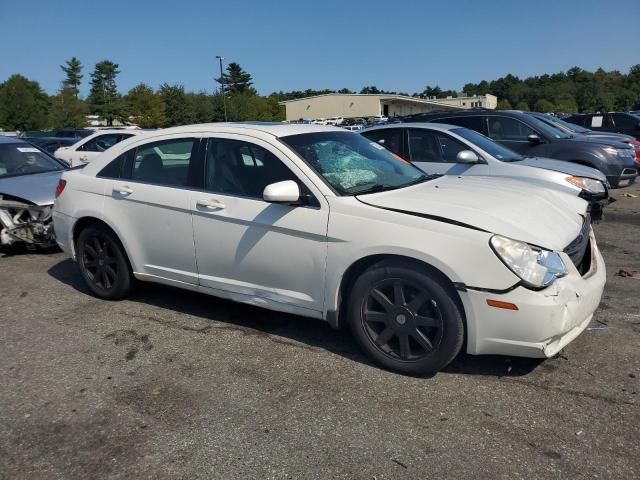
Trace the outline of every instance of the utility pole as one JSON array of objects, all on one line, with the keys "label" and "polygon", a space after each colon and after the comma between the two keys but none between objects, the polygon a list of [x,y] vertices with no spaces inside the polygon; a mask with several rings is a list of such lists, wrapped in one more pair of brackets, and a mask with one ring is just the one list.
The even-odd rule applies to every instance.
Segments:
[{"label": "utility pole", "polygon": [[223,71],[222,62],[224,59],[224,57],[220,55],[215,56],[219,60],[220,70],[220,86],[223,98],[224,114],[224,118],[226,123],[227,121],[227,117],[226,98],[223,80]]}]

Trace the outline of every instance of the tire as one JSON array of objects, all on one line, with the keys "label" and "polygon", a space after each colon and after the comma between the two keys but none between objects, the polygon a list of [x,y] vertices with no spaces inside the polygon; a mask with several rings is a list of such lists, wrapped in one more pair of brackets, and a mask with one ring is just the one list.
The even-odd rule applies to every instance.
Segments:
[{"label": "tire", "polygon": [[93,224],[83,229],[79,234],[76,246],[78,264],[85,282],[94,295],[100,298],[108,300],[116,300],[125,297],[132,291],[135,280],[124,249],[116,235],[108,227],[98,224]]},{"label": "tire", "polygon": [[348,322],[359,345],[376,363],[387,369],[408,375],[421,376],[435,373],[451,362],[461,350],[464,338],[464,327],[461,310],[451,290],[437,277],[406,263],[390,263],[384,262],[369,268],[356,280],[348,300]]}]

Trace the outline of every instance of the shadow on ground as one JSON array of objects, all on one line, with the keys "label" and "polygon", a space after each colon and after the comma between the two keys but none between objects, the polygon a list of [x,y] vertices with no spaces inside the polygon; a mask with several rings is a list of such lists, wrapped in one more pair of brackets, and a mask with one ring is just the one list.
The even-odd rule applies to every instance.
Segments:
[{"label": "shadow on ground", "polygon": [[[327,323],[309,318],[273,311],[229,301],[198,293],[157,284],[141,284],[127,300],[146,304],[176,312],[225,323],[253,334],[275,335],[299,342],[313,348],[319,348],[367,365],[373,365],[366,356],[361,353],[348,331],[338,331],[331,329]],[[542,362],[538,359],[495,356],[473,356],[461,353],[442,373],[495,376],[521,376],[530,373]],[[87,295],[91,295],[82,278],[76,263],[68,258],[48,269],[49,276]]]}]

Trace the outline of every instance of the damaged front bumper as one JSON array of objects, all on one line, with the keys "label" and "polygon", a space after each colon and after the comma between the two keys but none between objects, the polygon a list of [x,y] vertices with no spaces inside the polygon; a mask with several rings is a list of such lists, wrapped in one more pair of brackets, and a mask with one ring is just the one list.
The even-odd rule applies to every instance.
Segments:
[{"label": "damaged front bumper", "polygon": [[44,248],[56,245],[52,221],[53,205],[39,206],[22,200],[0,195],[0,246],[10,246],[16,244],[25,244],[29,246]]},{"label": "damaged front bumper", "polygon": [[[556,354],[585,330],[600,302],[606,279],[606,273],[603,259],[591,231],[590,236],[591,263],[589,270],[582,275],[577,269],[566,254],[562,254],[569,271],[568,275],[557,280],[550,286],[542,290],[536,291],[520,286],[504,293],[470,290],[460,294],[468,316],[468,333],[467,352],[471,354],[494,354],[543,358],[550,357]],[[496,300],[516,305],[518,310],[509,310],[490,307],[486,300]]]}]

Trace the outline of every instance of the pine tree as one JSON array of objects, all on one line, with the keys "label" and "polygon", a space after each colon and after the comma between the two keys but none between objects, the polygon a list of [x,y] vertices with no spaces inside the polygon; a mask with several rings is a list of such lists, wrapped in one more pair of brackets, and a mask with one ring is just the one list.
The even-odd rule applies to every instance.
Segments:
[{"label": "pine tree", "polygon": [[243,93],[245,92],[253,94],[257,93],[255,89],[251,87],[252,83],[252,76],[242,69],[242,68],[238,63],[232,62],[226,67],[226,73],[216,80],[226,92],[235,93]]},{"label": "pine tree", "polygon": [[126,105],[117,91],[116,78],[119,73],[118,65],[108,60],[104,60],[96,64],[94,71],[91,74],[91,89],[87,100],[90,107],[91,113],[99,115],[106,120],[108,126],[112,126],[115,119],[123,121],[126,120]]},{"label": "pine tree", "polygon": [[74,94],[77,98],[79,91],[79,87],[81,83],[83,76],[81,73],[83,67],[80,61],[75,56],[66,62],[66,66],[62,64],[60,67],[66,75],[66,79],[64,81],[64,86],[73,89]]}]

